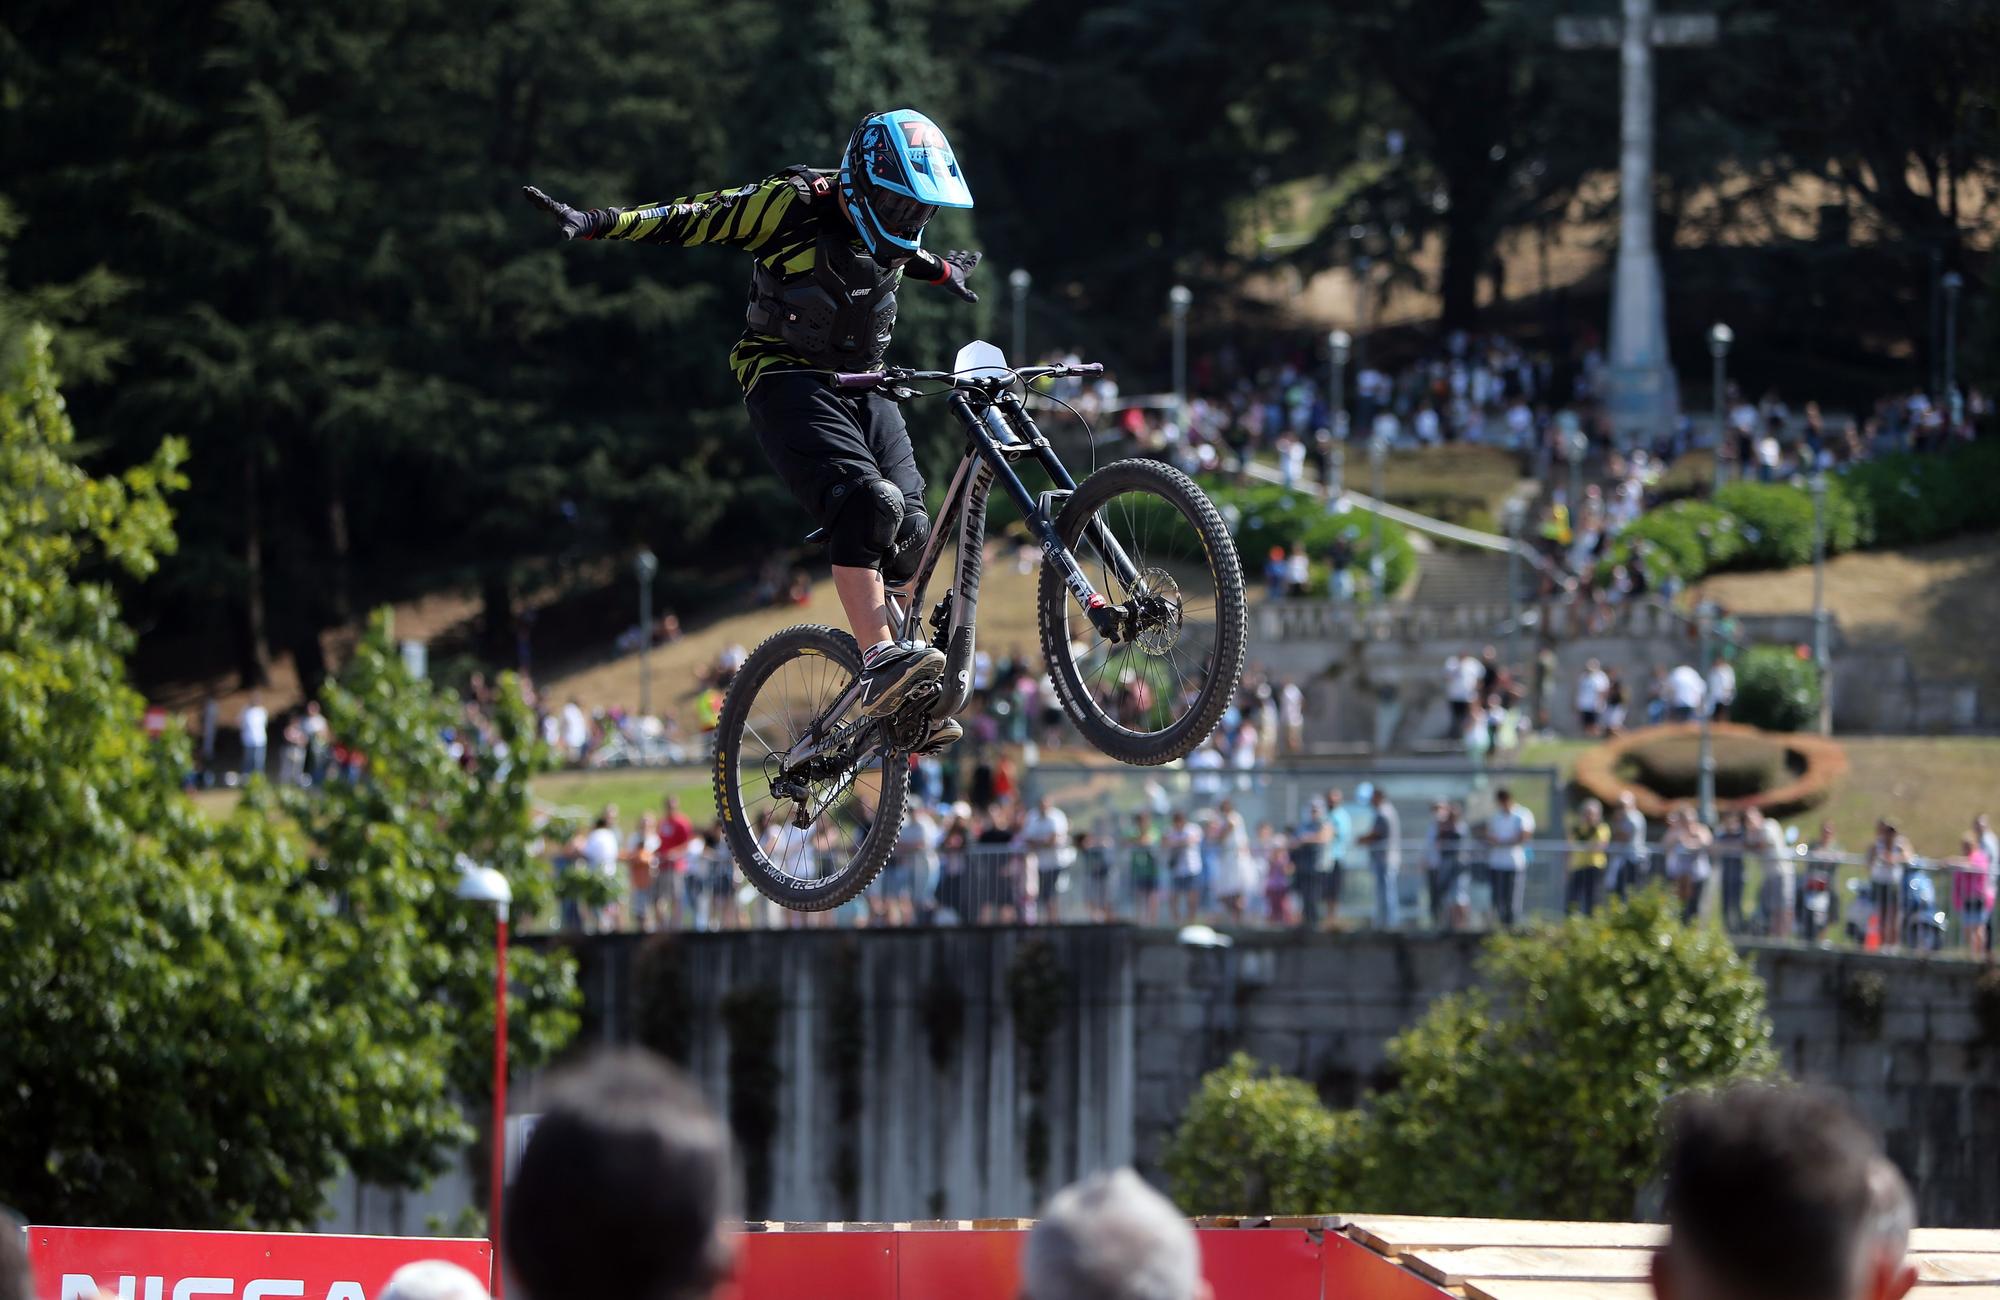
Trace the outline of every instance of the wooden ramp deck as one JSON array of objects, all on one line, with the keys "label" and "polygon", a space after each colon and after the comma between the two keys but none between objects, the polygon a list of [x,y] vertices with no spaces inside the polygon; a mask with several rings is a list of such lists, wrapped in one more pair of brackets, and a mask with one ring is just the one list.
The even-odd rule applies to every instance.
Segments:
[{"label": "wooden ramp deck", "polygon": [[[1666,1239],[1663,1225],[1490,1219],[1463,1219],[1359,1214],[1334,1217],[1345,1237],[1442,1294],[1472,1300],[1650,1300],[1650,1253]],[[2000,1229],[1917,1229],[1912,1235],[1911,1256],[1918,1270],[1918,1294],[1929,1300],[2000,1300]],[[1352,1300],[1368,1300],[1372,1287],[1356,1287]],[[1330,1290],[1323,1300],[1350,1300]]]}]

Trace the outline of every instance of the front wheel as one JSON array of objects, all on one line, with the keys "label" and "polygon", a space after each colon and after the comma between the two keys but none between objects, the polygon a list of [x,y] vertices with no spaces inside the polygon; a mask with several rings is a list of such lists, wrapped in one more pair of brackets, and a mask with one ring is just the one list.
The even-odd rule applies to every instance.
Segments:
[{"label": "front wheel", "polygon": [[888,747],[877,723],[856,717],[827,718],[861,668],[861,656],[851,635],[825,626],[799,626],[774,634],[749,655],[731,685],[717,725],[714,782],[716,803],[735,862],[760,894],[793,911],[822,911],[836,907],[860,893],[889,860],[902,825],[908,784],[907,758]]},{"label": "front wheel", "polygon": [[1248,627],[1244,580],[1233,541],[1218,510],[1191,478],[1160,462],[1135,458],[1107,465],[1079,485],[1056,520],[1057,533],[1102,596],[1129,612],[1123,636],[1115,642],[1103,636],[1077,606],[1056,563],[1044,563],[1038,595],[1043,654],[1062,705],[1083,736],[1105,754],[1132,765],[1158,765],[1186,756],[1206,740],[1228,706],[1241,676]]}]

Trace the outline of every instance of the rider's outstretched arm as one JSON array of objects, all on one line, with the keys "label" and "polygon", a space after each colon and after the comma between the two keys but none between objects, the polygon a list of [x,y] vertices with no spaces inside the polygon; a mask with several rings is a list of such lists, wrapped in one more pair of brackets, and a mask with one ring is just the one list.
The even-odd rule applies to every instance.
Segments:
[{"label": "rider's outstretched arm", "polygon": [[523,189],[528,200],[559,219],[565,238],[602,239],[686,246],[717,245],[757,252],[783,233],[802,197],[799,186],[788,177],[778,176],[750,185],[704,193],[663,203],[649,203],[627,208],[573,209],[530,186]]}]

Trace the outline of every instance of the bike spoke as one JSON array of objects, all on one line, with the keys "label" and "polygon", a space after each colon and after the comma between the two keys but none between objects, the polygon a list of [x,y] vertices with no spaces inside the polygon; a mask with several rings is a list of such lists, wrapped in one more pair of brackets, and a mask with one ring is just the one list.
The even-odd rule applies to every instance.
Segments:
[{"label": "bike spoke", "polygon": [[[1135,489],[1116,493],[1098,505],[1094,516],[1106,536],[1103,548],[1086,522],[1074,550],[1085,559],[1100,591],[1120,605],[1160,598],[1154,588],[1172,588],[1172,619],[1153,619],[1148,625],[1158,628],[1148,645],[1109,642],[1076,609],[1064,606],[1064,631],[1073,645],[1078,680],[1084,685],[1088,699],[1078,702],[1108,724],[1147,735],[1171,728],[1197,704],[1203,685],[1216,670],[1215,626],[1221,591],[1198,525],[1169,500],[1150,491]],[[1137,581],[1129,583],[1117,576],[1112,559],[1114,547],[1130,561]]]},{"label": "bike spoke", "polygon": [[[771,871],[802,885],[834,876],[859,853],[883,800],[884,768],[880,743],[825,715],[848,689],[852,676],[841,662],[823,654],[797,655],[770,668],[762,679],[746,686],[753,692],[739,740],[736,799],[748,828]],[[781,762],[811,738],[815,756],[796,759],[791,777],[779,782]],[[864,747],[842,763],[842,749],[858,744]],[[797,825],[803,808],[806,826]]]}]

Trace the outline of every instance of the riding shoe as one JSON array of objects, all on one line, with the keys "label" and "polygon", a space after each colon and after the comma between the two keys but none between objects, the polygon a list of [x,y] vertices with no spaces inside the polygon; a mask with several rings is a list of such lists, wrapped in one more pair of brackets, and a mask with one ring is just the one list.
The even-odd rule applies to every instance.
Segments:
[{"label": "riding shoe", "polygon": [[938,753],[957,743],[963,737],[963,728],[955,718],[945,718],[932,721],[928,737],[914,749],[913,753],[920,756]]},{"label": "riding shoe", "polygon": [[942,678],[946,660],[942,651],[924,644],[905,642],[881,653],[872,665],[865,662],[860,678],[859,711],[865,717],[882,717],[894,712],[915,689]]}]

